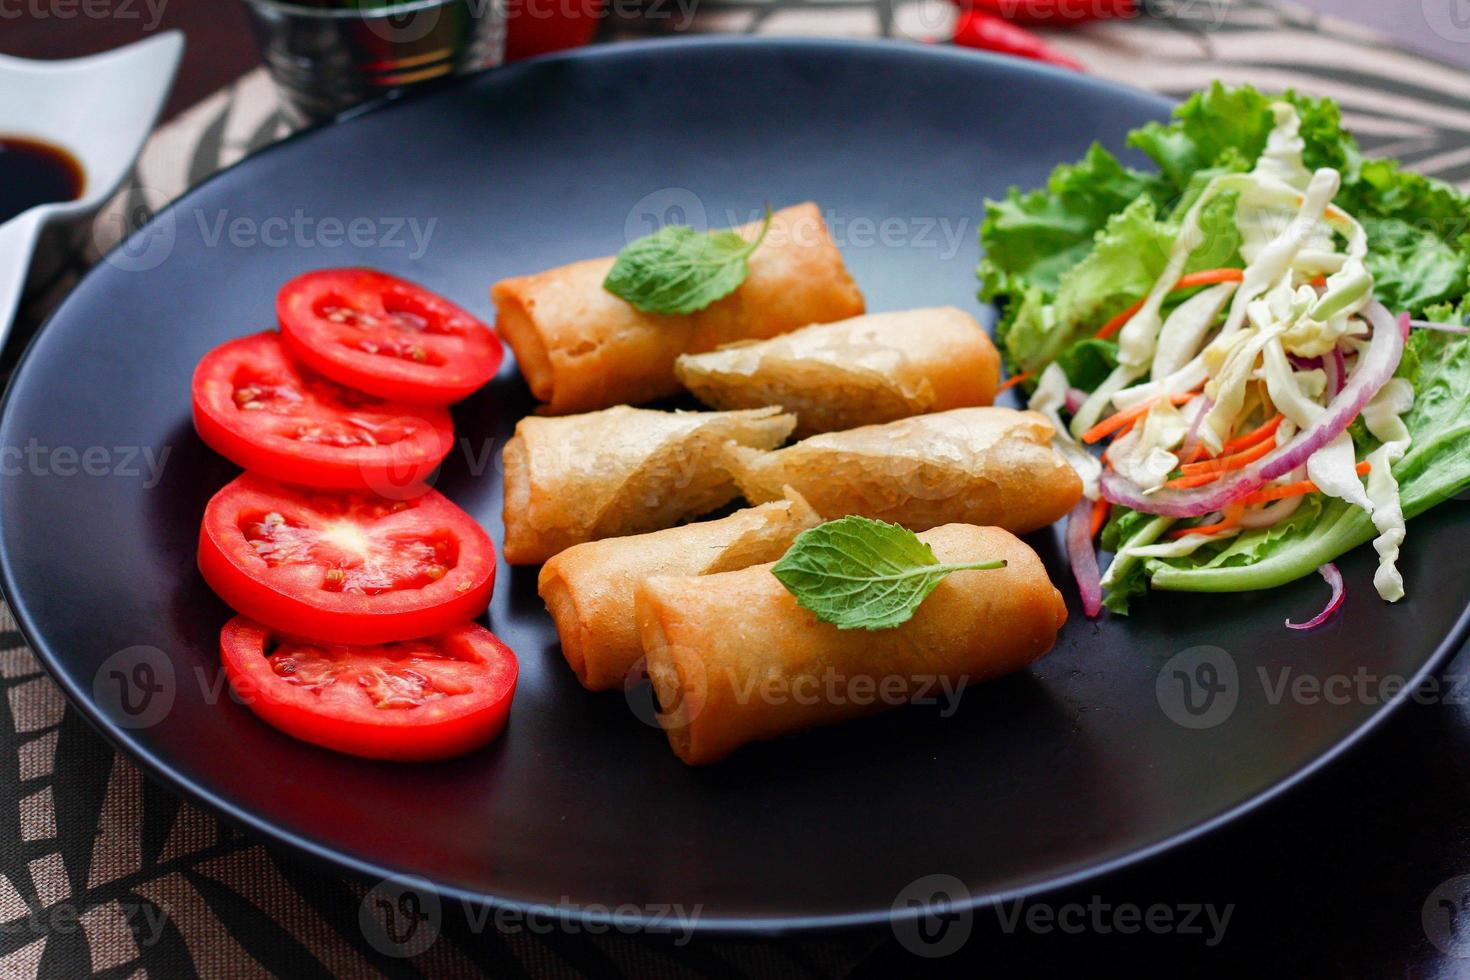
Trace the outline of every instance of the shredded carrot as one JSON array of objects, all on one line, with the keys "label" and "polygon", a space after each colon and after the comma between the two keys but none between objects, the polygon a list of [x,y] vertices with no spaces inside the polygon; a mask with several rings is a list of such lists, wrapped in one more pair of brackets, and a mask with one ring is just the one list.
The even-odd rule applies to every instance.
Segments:
[{"label": "shredded carrot", "polygon": [[1274,435],[1284,420],[1284,416],[1278,412],[1276,416],[1257,428],[1224,444],[1221,451],[1222,456],[1233,454],[1256,444]]},{"label": "shredded carrot", "polygon": [[[1083,434],[1081,441],[1092,444],[1121,429],[1144,415],[1163,395],[1145,401],[1116,413],[1100,422]],[[1196,392],[1167,395],[1169,401],[1176,405],[1183,404],[1195,397]]]},{"label": "shredded carrot", "polygon": [[[1269,487],[1242,498],[1239,502],[1246,505],[1260,504],[1295,496],[1320,492],[1319,488],[1312,480],[1305,480],[1300,482]],[[1359,476],[1365,476],[1371,469],[1371,463],[1362,460],[1354,469]]]},{"label": "shredded carrot", "polygon": [[1266,439],[1238,453],[1223,455],[1199,462],[1183,464],[1180,469],[1185,476],[1208,475],[1218,476],[1230,471],[1242,468],[1266,455],[1275,448],[1274,442]]},{"label": "shredded carrot", "polygon": [[1101,497],[1094,503],[1091,518],[1091,538],[1095,539],[1106,522],[1110,511],[1110,504],[1106,499]]},{"label": "shredded carrot", "polygon": [[1167,536],[1172,539],[1178,539],[1191,535],[1216,535],[1232,529],[1238,526],[1243,515],[1244,505],[1238,502],[1227,507],[1224,511],[1222,520],[1214,524],[1196,526],[1170,531]]},{"label": "shredded carrot", "polygon": [[1028,380],[1032,377],[1033,372],[1027,371],[1011,377],[999,385],[996,390],[996,395],[1011,388]]},{"label": "shredded carrot", "polygon": [[1207,455],[1207,451],[1202,443],[1197,442],[1190,452],[1188,458],[1183,460],[1184,463],[1194,463],[1199,461]]},{"label": "shredded carrot", "polygon": [[[1177,290],[1227,282],[1239,282],[1243,280],[1243,270],[1234,268],[1222,268],[1193,273],[1183,277],[1175,283],[1171,290]],[[1140,300],[1114,317],[1097,332],[1096,337],[1100,339],[1106,339],[1117,333],[1135,315],[1143,308],[1146,298]]]},{"label": "shredded carrot", "polygon": [[1220,474],[1206,473],[1179,477],[1164,483],[1163,487],[1167,489],[1193,489],[1215,481]]}]

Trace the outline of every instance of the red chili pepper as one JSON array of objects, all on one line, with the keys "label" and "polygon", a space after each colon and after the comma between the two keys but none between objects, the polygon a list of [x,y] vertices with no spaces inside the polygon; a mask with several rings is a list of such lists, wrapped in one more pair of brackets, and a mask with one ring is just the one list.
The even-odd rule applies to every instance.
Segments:
[{"label": "red chili pepper", "polygon": [[1032,59],[1080,71],[1084,70],[1081,64],[1048,45],[1033,33],[992,14],[973,9],[965,9],[960,12],[956,25],[953,41],[957,45]]},{"label": "red chili pepper", "polygon": [[956,0],[959,6],[987,12],[1014,22],[1055,26],[1067,26],[1102,19],[1136,17],[1140,12],[1141,0]]}]

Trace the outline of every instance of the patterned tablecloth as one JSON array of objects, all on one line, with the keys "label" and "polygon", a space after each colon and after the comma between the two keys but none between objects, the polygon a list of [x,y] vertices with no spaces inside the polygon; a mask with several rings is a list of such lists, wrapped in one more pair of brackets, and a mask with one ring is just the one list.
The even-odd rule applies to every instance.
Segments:
[{"label": "patterned tablecloth", "polygon": [[[900,939],[887,930],[770,942],[613,932],[598,936],[549,928],[556,919],[501,921],[447,903],[427,916],[407,945],[396,944],[381,927],[396,897],[260,845],[144,778],[71,709],[27,649],[7,609],[0,607],[0,884],[0,978],[104,976],[140,980],[145,977],[305,975],[366,976],[750,975],[835,976],[878,974],[903,963]],[[1099,75],[1180,96],[1216,78],[1335,97],[1369,153],[1401,156],[1417,169],[1460,183],[1470,182],[1470,75],[1390,47],[1370,33],[1293,7],[1249,0],[1159,0],[1153,17],[1057,32],[1048,39]],[[257,69],[157,131],[141,156],[136,179],[105,209],[76,260],[23,309],[16,335],[25,337],[99,253],[181,191],[285,134],[268,79]],[[929,39],[944,36],[955,14],[947,0],[702,0],[692,20],[617,20],[604,25],[604,40],[680,31]]]}]

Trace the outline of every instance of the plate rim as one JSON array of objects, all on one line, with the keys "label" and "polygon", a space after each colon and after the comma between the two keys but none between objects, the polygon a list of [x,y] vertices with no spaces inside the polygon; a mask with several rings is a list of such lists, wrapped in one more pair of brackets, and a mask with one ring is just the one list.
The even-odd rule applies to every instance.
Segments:
[{"label": "plate rim", "polygon": [[[358,118],[441,97],[493,74],[502,76],[547,63],[656,56],[664,49],[708,48],[717,49],[787,48],[795,52],[817,49],[879,53],[889,57],[986,63],[1002,72],[1051,79],[1157,102],[1162,110],[1178,103],[1155,92],[1033,61],[959,48],[887,39],[710,34],[694,37],[646,39],[589,45],[450,79],[413,91],[386,96],[345,111],[327,122],[298,131],[216,172],[170,201],[145,224],[125,237],[89,269],[28,340],[0,399],[0,442],[10,427],[18,382],[32,365],[53,321],[68,308],[74,296],[113,254],[206,188],[249,163]],[[534,915],[553,907],[550,903],[508,898],[430,880],[424,876],[346,854],[304,836],[286,831],[217,795],[176,771],[168,762],[135,741],[130,732],[106,718],[94,705],[90,693],[69,682],[58,655],[45,641],[17,587],[16,572],[6,545],[9,525],[0,504],[0,587],[21,635],[68,702],[101,737],[153,779],[231,825],[296,856],[367,881],[406,880],[447,900]],[[1468,602],[1453,626],[1395,696],[1384,700],[1356,728],[1287,776],[1224,809],[1145,846],[1070,871],[1006,889],[972,892],[951,907],[966,912],[1064,889],[1146,861],[1199,838],[1281,797],[1341,758],[1412,698],[1434,672],[1470,637],[1470,606]],[[791,933],[882,926],[918,918],[926,909],[889,907],[837,914],[699,915],[687,925],[692,934],[777,936]],[[630,916],[580,908],[555,914],[586,925],[647,927],[655,921],[645,914]]]}]

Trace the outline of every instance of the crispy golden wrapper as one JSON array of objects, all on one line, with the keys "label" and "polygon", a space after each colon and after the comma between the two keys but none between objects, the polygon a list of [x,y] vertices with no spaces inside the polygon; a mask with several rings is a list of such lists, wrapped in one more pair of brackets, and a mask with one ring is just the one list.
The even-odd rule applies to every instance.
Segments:
[{"label": "crispy golden wrapper", "polygon": [[564,656],[583,685],[592,691],[619,688],[643,655],[634,609],[635,586],[650,575],[701,575],[733,570],[780,559],[800,532],[821,523],[821,519],[799,495],[792,492],[784,499],[739,511],[727,517],[643,534],[575,545],[550,559],[541,570],[537,588],[556,624]]},{"label": "crispy golden wrapper", "polygon": [[794,427],[794,418],[773,407],[739,412],[666,412],[618,406],[598,412],[557,418],[522,418],[503,452],[505,556],[509,564],[536,564],[573,545],[603,538],[662,529],[720,507],[739,494],[728,472],[722,448],[728,444],[767,450],[781,443]]},{"label": "crispy golden wrapper", "polygon": [[[770,337],[810,324],[842,319],[862,313],[865,305],[815,204],[806,203],[775,212],[767,236],[749,259],[749,275],[733,293],[695,313],[679,316],[646,314],[602,288],[614,257],[588,260],[496,283],[490,292],[497,309],[496,329],[513,349],[520,369],[546,414],[584,412],[619,404],[638,404],[679,391],[673,364],[680,353],[708,350],[737,340]],[[753,240],[760,222],[736,229]]]},{"label": "crispy golden wrapper", "polygon": [[813,325],[768,340],[739,342],[704,353],[680,355],[674,368],[681,383],[706,404],[721,410],[777,405],[798,416],[797,437],[846,429],[956,408],[989,405],[994,399],[1000,372],[1000,357],[986,332],[974,318],[953,306],[866,315],[833,323]]},{"label": "crispy golden wrapper", "polygon": [[726,447],[731,471],[749,502],[757,503],[780,498],[786,485],[798,490],[827,520],[855,514],[900,524],[916,532],[947,523],[993,525],[1017,533],[1029,532],[1057,521],[1079,501],[1083,488],[1075,471],[1050,444],[1055,429],[1041,413],[981,406],[923,415],[884,424],[818,435],[772,453],[735,445]]},{"label": "crispy golden wrapper", "polygon": [[659,718],[677,755],[693,766],[719,761],[747,743],[872,713],[922,696],[937,697],[971,683],[1020,670],[1050,650],[1066,617],[1066,606],[1038,557],[1026,544],[1002,529],[950,524],[920,534],[942,563],[1006,559],[1005,569],[955,571],[942,581],[905,623],[887,630],[838,630],[800,607],[766,564],[715,575],[647,578],[637,589],[635,607],[649,671],[662,711]]}]

